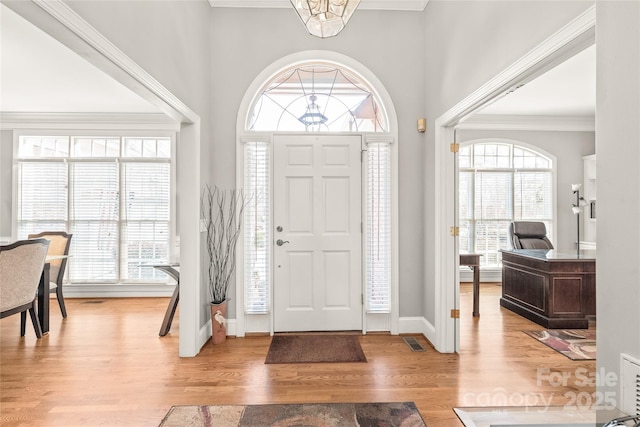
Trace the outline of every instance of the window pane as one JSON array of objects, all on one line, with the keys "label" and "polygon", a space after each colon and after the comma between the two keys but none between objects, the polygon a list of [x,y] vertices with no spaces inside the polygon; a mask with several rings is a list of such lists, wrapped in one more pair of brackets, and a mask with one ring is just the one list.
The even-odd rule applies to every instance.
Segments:
[{"label": "window pane", "polygon": [[69,150],[69,144],[68,137],[24,136],[19,137],[18,158],[49,158],[64,157],[68,156]]},{"label": "window pane", "polygon": [[260,95],[253,106],[247,128],[253,130],[263,130],[353,132],[384,132],[387,127],[385,114],[372,90],[364,79],[348,70],[331,64],[309,63],[284,70],[264,86]]},{"label": "window pane", "polygon": [[83,158],[88,158],[95,157],[99,158],[104,157],[117,157],[119,153],[119,145],[120,143],[119,138],[84,137],[82,138],[72,138],[72,157]]},{"label": "window pane", "polygon": [[467,168],[472,166],[471,161],[471,155],[472,147],[471,145],[467,145],[460,148],[459,155],[459,167],[462,168]]},{"label": "window pane", "polygon": [[483,144],[474,144],[474,167],[479,168],[508,168],[511,166],[510,151],[510,146],[506,144],[481,143]]}]

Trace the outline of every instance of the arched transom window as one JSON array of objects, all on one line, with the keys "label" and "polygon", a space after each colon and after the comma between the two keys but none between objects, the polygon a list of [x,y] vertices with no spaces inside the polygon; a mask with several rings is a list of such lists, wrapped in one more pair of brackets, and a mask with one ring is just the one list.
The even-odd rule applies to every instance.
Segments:
[{"label": "arched transom window", "polygon": [[508,226],[511,221],[541,221],[545,223],[549,234],[553,232],[554,221],[553,214],[553,162],[549,157],[526,147],[504,142],[476,142],[461,147],[459,157],[459,204],[460,248],[462,252],[481,253],[481,266],[492,268],[498,268],[501,262],[500,249],[508,249]]},{"label": "arched transom window", "polygon": [[246,128],[253,131],[359,132],[388,132],[387,118],[371,86],[355,73],[342,66],[323,62],[312,62],[290,67],[279,73],[263,86],[250,111]]}]

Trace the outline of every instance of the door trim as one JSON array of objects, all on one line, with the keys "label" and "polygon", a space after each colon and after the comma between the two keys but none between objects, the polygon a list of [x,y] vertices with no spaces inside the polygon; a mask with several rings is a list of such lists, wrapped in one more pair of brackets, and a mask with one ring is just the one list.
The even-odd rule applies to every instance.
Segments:
[{"label": "door trim", "polygon": [[[399,268],[398,161],[398,120],[393,100],[382,83],[371,70],[359,62],[350,57],[340,53],[324,50],[310,50],[297,52],[283,57],[269,65],[256,67],[261,70],[247,89],[239,107],[236,122],[236,184],[241,188],[244,178],[244,144],[250,142],[263,142],[271,145],[275,132],[259,132],[251,131],[246,128],[248,114],[253,100],[264,83],[281,69],[292,64],[319,60],[332,62],[346,67],[361,75],[374,88],[387,114],[389,133],[346,133],[350,135],[361,135],[365,144],[373,142],[388,142],[391,148],[392,228],[392,242],[391,309],[386,321],[378,321],[378,315],[367,315],[364,322],[365,333],[368,325],[384,325],[380,327],[367,330],[379,330],[383,327],[393,335],[397,335],[400,331],[399,306]],[[244,315],[244,261],[242,255],[244,251],[243,235],[241,236],[237,248],[238,254],[237,258],[235,296],[235,314],[235,336],[242,337],[248,333],[274,333],[270,314],[256,315]],[[292,132],[277,132],[286,134]]]},{"label": "door trim", "polygon": [[459,343],[456,339],[456,322],[449,317],[448,311],[459,304],[456,294],[456,285],[459,281],[459,261],[456,255],[456,245],[455,238],[449,235],[449,227],[456,225],[455,221],[454,178],[455,171],[450,160],[449,144],[453,141],[455,127],[476,111],[507,93],[513,88],[530,81],[579,52],[595,43],[595,29],[596,21],[595,6],[591,6],[562,28],[493,78],[447,111],[435,121],[435,201],[436,205],[434,233],[435,249],[435,267],[431,279],[435,285],[435,302],[434,337],[428,337],[438,352],[449,353],[458,351]]}]

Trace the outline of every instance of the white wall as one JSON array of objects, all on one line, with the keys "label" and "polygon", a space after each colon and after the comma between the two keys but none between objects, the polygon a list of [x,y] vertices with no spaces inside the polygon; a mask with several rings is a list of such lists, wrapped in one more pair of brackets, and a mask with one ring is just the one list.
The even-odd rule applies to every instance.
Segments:
[{"label": "white wall", "polygon": [[12,156],[13,150],[13,132],[8,130],[2,130],[0,133],[0,237],[7,237],[11,236],[12,224],[11,225],[12,207],[12,168],[13,160]]},{"label": "white wall", "polygon": [[561,132],[545,131],[499,131],[477,130],[462,130],[457,133],[459,143],[483,138],[501,138],[519,141],[535,146],[555,156],[557,171],[556,178],[557,220],[556,224],[557,240],[553,242],[556,249],[561,250],[575,249],[576,233],[576,218],[570,209],[575,200],[570,184],[583,182],[583,163],[582,156],[595,153],[595,132],[573,132],[565,131]]},{"label": "white wall", "polygon": [[[597,87],[596,138],[597,160],[598,226],[597,241],[598,249],[597,272],[597,364],[599,369],[619,374],[619,353],[626,352],[640,360],[640,119],[640,2],[598,1],[596,8],[596,47]],[[603,384],[598,387],[598,392],[617,391],[617,387]]]},{"label": "white wall", "polygon": [[297,52],[309,50],[330,50],[346,55],[361,63],[376,75],[390,94],[398,116],[399,126],[399,177],[400,303],[400,316],[418,316],[422,314],[423,266],[423,167],[421,161],[425,138],[416,129],[416,119],[424,115],[424,36],[422,12],[406,12],[358,10],[344,31],[337,37],[324,40],[308,35],[293,9],[215,8],[212,21],[213,43],[212,47],[213,107],[214,126],[212,132],[211,180],[227,186],[234,185],[236,115],[242,98],[247,88],[265,67],[284,57]]},{"label": "white wall", "polygon": [[436,209],[429,201],[434,199],[436,178],[434,173],[435,151],[434,121],[444,113],[592,5],[594,2],[570,1],[523,1],[513,2],[491,1],[446,1],[430,0],[425,10],[424,20],[426,43],[425,91],[427,126],[424,163],[425,177],[425,263],[426,273],[424,280],[425,295],[423,316],[433,325],[435,321],[435,285],[433,276],[435,255],[434,234]]}]

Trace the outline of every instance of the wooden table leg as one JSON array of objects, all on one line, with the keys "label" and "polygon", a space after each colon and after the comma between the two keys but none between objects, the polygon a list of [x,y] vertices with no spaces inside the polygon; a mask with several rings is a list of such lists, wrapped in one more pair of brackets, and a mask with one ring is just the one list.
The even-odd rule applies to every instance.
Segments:
[{"label": "wooden table leg", "polygon": [[43,335],[48,334],[49,330],[49,313],[50,293],[49,295],[50,287],[50,263],[45,263],[38,288],[38,297],[37,295],[38,304],[37,311]]},{"label": "wooden table leg", "polygon": [[164,317],[160,330],[159,335],[164,336],[168,333],[171,327],[172,322],[179,300],[179,282],[175,288]]},{"label": "wooden table leg", "polygon": [[478,265],[472,266],[473,274],[473,316],[475,317],[479,316],[479,295],[480,269]]}]

